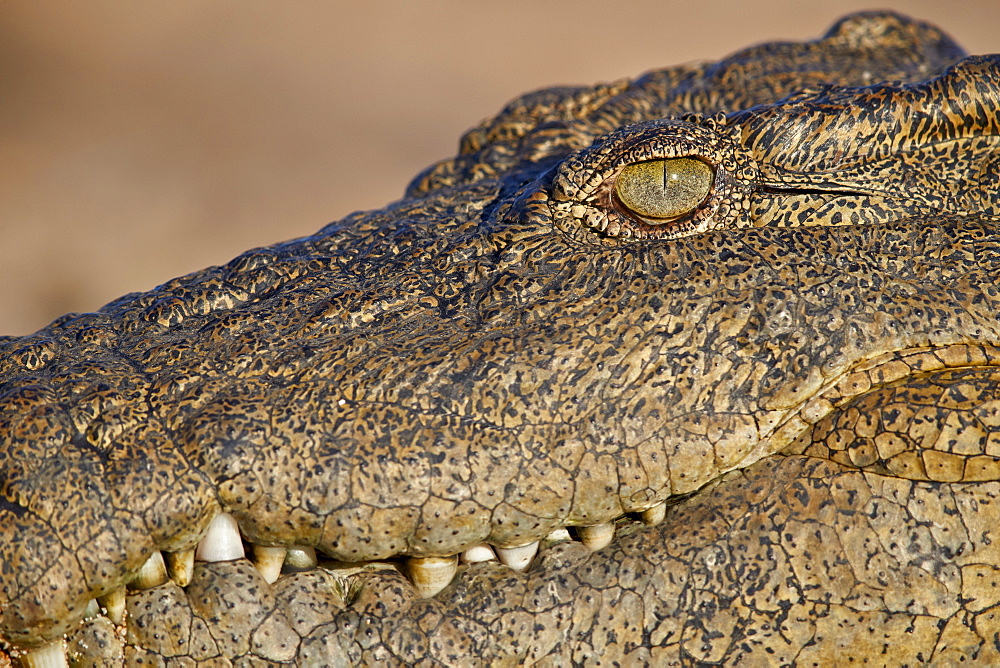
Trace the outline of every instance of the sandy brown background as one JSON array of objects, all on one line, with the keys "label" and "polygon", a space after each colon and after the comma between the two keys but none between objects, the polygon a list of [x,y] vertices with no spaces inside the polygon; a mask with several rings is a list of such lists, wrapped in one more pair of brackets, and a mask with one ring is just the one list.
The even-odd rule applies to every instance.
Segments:
[{"label": "sandy brown background", "polygon": [[[758,0],[737,3],[564,1],[486,2],[347,2],[232,0],[109,1],[3,0],[0,13],[0,333],[27,334],[65,311],[91,310],[127,291],[145,290],[176,275],[226,261],[248,248],[307,234],[353,210],[378,207],[399,196],[410,177],[426,165],[453,152],[460,134],[522,92],[548,85],[605,81],[684,61],[716,58],[757,41],[816,38],[840,14],[870,6],[865,3]],[[1000,51],[1000,2],[911,1],[888,2],[893,8],[941,24],[972,53]]]}]

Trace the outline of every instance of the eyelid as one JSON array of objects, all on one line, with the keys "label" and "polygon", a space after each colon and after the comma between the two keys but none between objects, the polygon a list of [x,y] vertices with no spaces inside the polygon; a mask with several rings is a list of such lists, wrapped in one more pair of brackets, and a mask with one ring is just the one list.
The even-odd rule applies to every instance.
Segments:
[{"label": "eyelid", "polygon": [[[595,140],[593,144],[568,157],[559,166],[550,185],[545,188],[550,196],[556,225],[575,241],[603,245],[616,245],[638,239],[676,239],[714,229],[748,226],[752,211],[750,202],[759,171],[754,158],[741,149],[738,138],[718,123],[695,119],[659,119],[637,123]],[[689,162],[695,172],[707,171],[708,178],[700,177],[693,179],[701,188],[675,208],[651,208],[641,205],[625,191],[624,183],[629,179],[632,164],[676,161]]]}]

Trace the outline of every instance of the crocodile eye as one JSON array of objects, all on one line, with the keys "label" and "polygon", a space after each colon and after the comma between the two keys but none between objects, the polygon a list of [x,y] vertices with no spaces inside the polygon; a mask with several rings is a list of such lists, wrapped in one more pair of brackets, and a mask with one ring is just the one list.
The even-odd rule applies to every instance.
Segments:
[{"label": "crocodile eye", "polygon": [[614,191],[617,200],[627,211],[640,217],[650,224],[657,225],[673,221],[691,212],[704,202],[710,193],[714,176],[712,168],[700,159],[686,157],[652,160],[630,164],[620,171],[615,182]]}]

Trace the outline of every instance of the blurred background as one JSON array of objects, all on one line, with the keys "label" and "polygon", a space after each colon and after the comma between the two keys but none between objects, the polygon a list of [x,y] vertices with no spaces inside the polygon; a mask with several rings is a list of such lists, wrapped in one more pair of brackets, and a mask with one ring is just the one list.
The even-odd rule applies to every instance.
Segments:
[{"label": "blurred background", "polygon": [[[512,1],[503,3],[366,1],[362,3],[246,0],[174,0],[158,3],[99,0],[72,2],[5,0],[0,13],[0,334],[25,334],[64,312],[93,310],[125,292],[146,290],[175,276],[226,261],[249,248],[308,234],[354,210],[377,208],[398,197],[416,171],[455,152],[460,134],[523,92],[550,85],[607,81],[686,61],[718,58],[755,42],[816,38],[840,15],[870,6],[852,1],[755,0],[751,2]],[[892,8],[941,25],[971,53],[1000,52],[1000,2],[889,1]]]}]

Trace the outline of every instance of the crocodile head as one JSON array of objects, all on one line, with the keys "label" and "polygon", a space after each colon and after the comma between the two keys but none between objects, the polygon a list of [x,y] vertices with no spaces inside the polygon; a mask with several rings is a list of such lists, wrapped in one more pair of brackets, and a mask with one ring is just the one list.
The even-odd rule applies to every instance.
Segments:
[{"label": "crocodile head", "polygon": [[970,58],[933,27],[887,13],[848,16],[817,42],[756,46],[717,63],[674,67],[604,86],[544,90],[521,98],[462,139],[460,154],[419,174],[400,202],[333,223],[312,236],[260,249],[86,314],[68,314],[32,336],[0,340],[0,638],[27,663],[73,659],[159,663],[176,659],[348,664],[485,661],[830,662],[844,647],[894,663],[997,658],[1000,543],[992,533],[1000,518],[1000,388],[999,57]]}]

